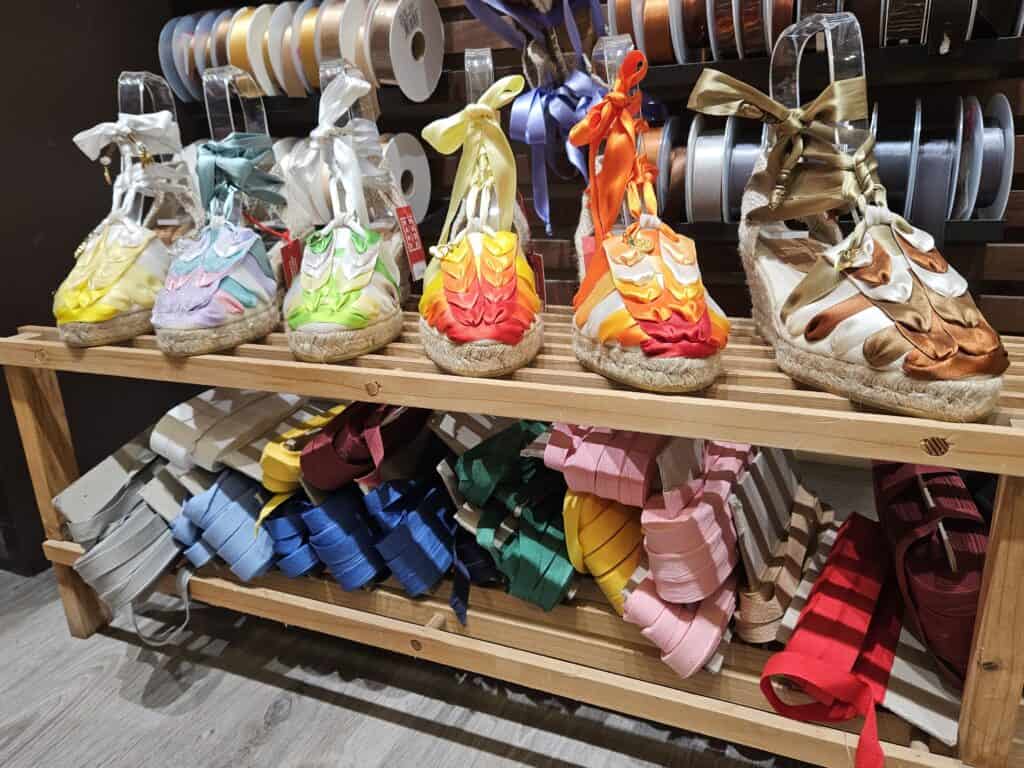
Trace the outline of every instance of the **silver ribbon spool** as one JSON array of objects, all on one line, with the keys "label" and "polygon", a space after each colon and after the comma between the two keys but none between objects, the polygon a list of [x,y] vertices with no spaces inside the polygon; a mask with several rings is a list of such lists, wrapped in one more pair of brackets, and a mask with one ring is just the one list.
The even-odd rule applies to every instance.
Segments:
[{"label": "silver ribbon spool", "polygon": [[734,222],[740,220],[743,194],[767,139],[767,126],[761,126],[751,123],[739,123],[736,129],[733,144],[726,149],[726,160],[724,164],[725,179],[724,184],[723,213],[725,222]]},{"label": "silver ribbon spool", "polygon": [[682,124],[681,118],[674,116],[668,118],[663,127],[658,155],[658,173],[656,190],[659,206],[659,214],[663,213],[665,209],[670,190],[671,174],[671,157],[673,148],[681,142]]},{"label": "silver ribbon spool", "polygon": [[1015,133],[1013,111],[1005,94],[997,93],[991,97],[984,110],[983,156],[976,207],[973,214],[974,218],[986,220],[1001,220],[1005,215],[1012,181],[1015,156]]},{"label": "silver ribbon spool", "polygon": [[[942,103],[943,110],[929,110],[929,116],[924,121],[924,134],[919,146],[916,189],[911,210],[908,219],[915,225],[941,239],[952,205],[956,187],[957,167],[961,148],[957,144],[958,133],[962,142],[962,125],[963,113],[962,100],[956,96],[954,104]],[[954,114],[953,123],[949,122],[948,114]]]},{"label": "silver ribbon spool", "polygon": [[710,119],[698,114],[691,125],[688,141],[686,188],[687,222],[720,222],[724,221],[723,210],[724,172],[726,147],[730,146],[736,118],[731,117],[724,121]]}]

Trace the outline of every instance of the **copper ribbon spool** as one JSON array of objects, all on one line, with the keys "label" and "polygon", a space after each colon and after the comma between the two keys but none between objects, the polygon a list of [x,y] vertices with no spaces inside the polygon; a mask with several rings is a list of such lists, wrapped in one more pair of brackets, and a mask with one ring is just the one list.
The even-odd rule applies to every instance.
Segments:
[{"label": "copper ribbon spool", "polygon": [[718,58],[733,58],[737,56],[736,38],[732,12],[732,0],[714,0],[714,17],[713,21],[717,46]]},{"label": "copper ribbon spool", "polygon": [[634,34],[632,18],[631,0],[614,0],[615,26],[617,34],[628,34],[633,38]]},{"label": "copper ribbon spool", "polygon": [[682,10],[683,35],[687,49],[691,51],[695,51],[707,48],[709,44],[708,30],[707,7],[704,0],[682,0]]},{"label": "copper ribbon spool", "polygon": [[741,28],[739,29],[744,56],[759,56],[765,54],[765,26],[763,14],[763,5],[762,0],[738,0],[739,4]]},{"label": "copper ribbon spool", "polygon": [[669,0],[646,0],[643,9],[643,21],[645,53],[649,61],[654,64],[675,63],[675,55],[671,37]]},{"label": "copper ribbon spool", "polygon": [[662,204],[662,218],[671,224],[675,224],[683,221],[685,217],[685,186],[687,159],[687,146],[672,147],[669,163],[669,192]]},{"label": "copper ribbon spool", "polygon": [[868,47],[882,47],[882,17],[884,0],[845,0],[844,9],[854,14],[860,24],[864,45]]},{"label": "copper ribbon spool", "polygon": [[794,23],[795,7],[794,0],[774,0],[772,7],[771,47],[775,44],[789,26]]},{"label": "copper ribbon spool", "polygon": [[312,7],[307,10],[302,19],[299,31],[299,47],[300,57],[307,82],[314,88],[319,88],[319,68],[316,60],[315,47],[316,20],[318,12],[318,7]]},{"label": "copper ribbon spool", "polygon": [[663,125],[647,129],[642,135],[642,148],[648,162],[653,167],[657,169],[659,166],[659,153],[664,129]]},{"label": "copper ribbon spool", "polygon": [[232,20],[228,45],[229,62],[240,69],[251,73],[252,69],[248,53],[248,33],[251,21],[256,9],[252,7],[244,7],[236,13]]},{"label": "copper ribbon spool", "polygon": [[321,61],[327,61],[342,58],[340,46],[340,24],[345,5],[345,0],[327,0],[321,11],[319,43]]},{"label": "copper ribbon spool", "polygon": [[219,66],[224,66],[228,60],[228,38],[232,16],[226,16],[221,18],[212,31],[208,43],[208,54],[207,58],[208,66],[212,66],[215,60]]}]

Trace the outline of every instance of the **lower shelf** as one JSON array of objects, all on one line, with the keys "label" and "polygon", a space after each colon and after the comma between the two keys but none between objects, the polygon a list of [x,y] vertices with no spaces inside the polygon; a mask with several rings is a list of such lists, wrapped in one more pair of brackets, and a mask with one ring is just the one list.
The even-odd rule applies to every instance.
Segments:
[{"label": "lower shelf", "polygon": [[[591,581],[583,581],[574,600],[546,613],[495,589],[473,588],[467,626],[459,625],[447,603],[449,584],[443,583],[432,595],[413,600],[387,583],[373,590],[346,592],[328,578],[289,579],[275,572],[248,584],[239,583],[226,568],[205,568],[190,581],[191,596],[198,601],[443,664],[616,711],[825,766],[850,766],[860,722],[833,727],[801,723],[774,714],[758,688],[759,673],[770,651],[736,642],[729,644],[724,668],[718,676],[702,672],[687,680],[677,678],[635,628],[622,621],[607,605]],[[908,724],[890,713],[879,711],[879,730],[889,766],[953,768],[962,764],[940,745],[929,746],[915,735]],[[43,548],[51,562],[71,566],[83,550],[75,543],[47,540]],[[174,576],[165,575],[158,588],[174,595]]]}]

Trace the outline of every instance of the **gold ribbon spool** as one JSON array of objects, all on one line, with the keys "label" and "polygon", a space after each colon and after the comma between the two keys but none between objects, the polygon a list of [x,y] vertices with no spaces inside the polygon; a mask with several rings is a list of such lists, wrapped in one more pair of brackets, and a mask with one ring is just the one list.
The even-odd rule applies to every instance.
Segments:
[{"label": "gold ribbon spool", "polygon": [[230,27],[233,16],[225,14],[221,16],[211,32],[208,44],[208,66],[213,66],[214,62],[219,66],[223,66],[228,63],[228,44]]},{"label": "gold ribbon spool", "polygon": [[313,88],[319,88],[319,69],[315,53],[316,21],[319,10],[316,6],[307,10],[302,18],[299,31],[299,47],[300,57],[306,79]]},{"label": "gold ribbon spool", "polygon": [[361,38],[374,84],[398,85],[406,97],[413,101],[421,102],[427,99],[436,87],[442,70],[444,29],[436,3],[419,0],[377,0],[369,5],[364,22],[366,36]]},{"label": "gold ribbon spool", "polygon": [[306,96],[306,92],[294,62],[291,50],[294,27],[292,23],[288,23],[284,31],[282,41],[282,65],[284,82],[280,84],[287,95],[292,98],[300,98]]},{"label": "gold ribbon spool", "polygon": [[320,56],[320,62],[342,58],[340,43],[340,27],[342,15],[346,4],[345,0],[327,0],[321,8],[319,21],[317,26]]},{"label": "gold ribbon spool", "polygon": [[646,0],[643,9],[643,20],[645,53],[649,61],[654,64],[675,63],[674,48],[672,42],[670,26],[670,15],[669,0]]},{"label": "gold ribbon spool", "polygon": [[248,53],[248,34],[251,21],[256,9],[249,5],[238,10],[231,21],[229,32],[228,47],[228,60],[230,64],[251,74],[252,68]]},{"label": "gold ribbon spool", "polygon": [[279,91],[283,89],[283,84],[278,81],[270,54],[269,43],[270,29],[268,25],[264,31],[261,46],[261,51],[264,65],[269,79],[276,87]]}]

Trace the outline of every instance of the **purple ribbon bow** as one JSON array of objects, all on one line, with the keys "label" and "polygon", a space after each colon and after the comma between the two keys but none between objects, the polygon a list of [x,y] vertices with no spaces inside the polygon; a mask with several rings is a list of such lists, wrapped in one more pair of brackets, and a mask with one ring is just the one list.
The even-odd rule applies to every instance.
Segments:
[{"label": "purple ribbon bow", "polygon": [[582,149],[574,146],[568,140],[569,132],[575,124],[584,118],[589,108],[601,95],[591,76],[576,69],[564,83],[554,88],[538,87],[520,95],[513,104],[510,116],[510,135],[515,140],[529,145],[531,153],[531,173],[534,207],[548,235],[552,235],[547,176],[547,166],[557,171],[556,152],[558,147],[563,146],[572,165],[587,179],[587,159]]},{"label": "purple ribbon bow", "polygon": [[585,3],[590,7],[594,31],[599,37],[605,34],[604,18],[599,0],[563,0],[561,5],[554,4],[549,13],[542,13],[534,9],[515,4],[509,4],[501,0],[465,0],[465,6],[477,19],[515,48],[524,49],[527,43],[526,37],[516,25],[503,18],[509,16],[534,40],[544,43],[544,30],[554,28],[565,22],[571,43],[578,58],[583,57],[582,42],[572,9],[573,5]]}]

